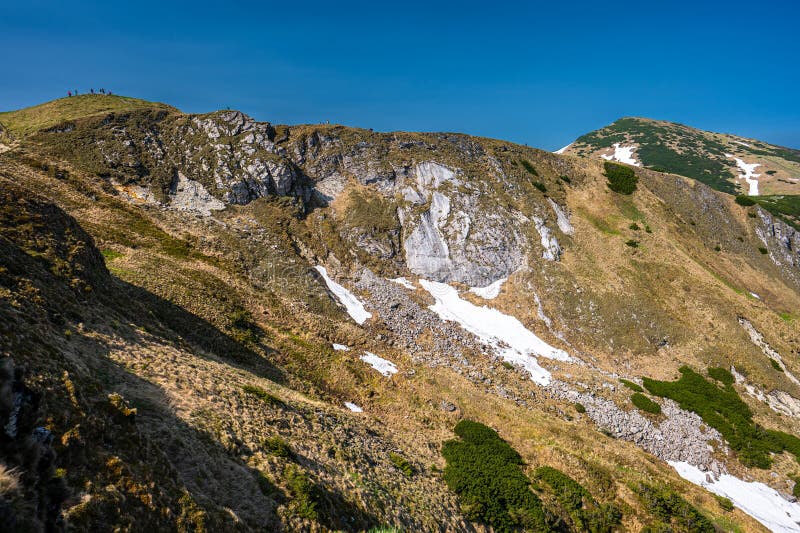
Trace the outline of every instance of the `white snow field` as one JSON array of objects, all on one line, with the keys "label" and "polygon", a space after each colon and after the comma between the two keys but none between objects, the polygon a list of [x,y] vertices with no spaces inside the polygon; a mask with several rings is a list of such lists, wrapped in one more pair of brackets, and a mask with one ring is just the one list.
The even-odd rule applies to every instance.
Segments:
[{"label": "white snow field", "polygon": [[496,298],[499,294],[501,290],[503,285],[507,280],[507,278],[502,278],[484,287],[471,287],[469,291],[478,296],[484,299],[489,300]]},{"label": "white snow field", "polygon": [[562,154],[574,143],[571,143],[555,151],[554,153],[558,154]]},{"label": "white snow field", "polygon": [[359,358],[368,364],[384,376],[388,377],[398,372],[398,370],[395,364],[373,353],[367,351],[366,353]]},{"label": "white snow field", "polygon": [[690,464],[684,462],[668,461],[681,477],[718,495],[730,499],[736,506],[774,532],[800,532],[800,504],[787,501],[775,490],[765,484],[758,482],[747,482],[728,474],[722,474],[715,480],[712,474],[705,472]]},{"label": "white snow field", "polygon": [[418,283],[435,298],[435,304],[428,307],[443,319],[455,322],[493,348],[496,353],[508,362],[522,366],[530,374],[533,381],[541,385],[548,385],[552,379],[550,373],[539,365],[536,356],[540,356],[563,361],[571,360],[570,356],[564,351],[551,346],[531,332],[515,317],[504,314],[497,310],[484,306],[477,306],[460,298],[456,289],[446,284],[420,279]]},{"label": "white snow field", "polygon": [[357,413],[362,413],[363,409],[357,405],[351,402],[344,402],[345,407],[346,407],[351,411]]},{"label": "white snow field", "polygon": [[753,163],[749,164],[739,158],[734,157],[732,154],[725,154],[727,157],[735,159],[738,168],[740,172],[740,178],[744,179],[748,184],[749,188],[748,195],[753,196],[759,195],[758,184],[758,178],[761,175],[754,173],[756,167],[761,166],[759,163]]},{"label": "white snow field", "polygon": [[399,278],[390,279],[389,281],[393,282],[411,290],[415,290],[415,287],[412,282],[407,279],[404,277],[397,277]]},{"label": "white snow field", "polygon": [[602,155],[601,158],[611,161],[616,161],[636,166],[641,166],[639,162],[633,157],[633,151],[638,147],[634,145],[624,146],[619,143],[613,143],[614,151],[614,155]]},{"label": "white snow field", "polygon": [[322,276],[331,292],[335,295],[337,299],[345,308],[347,312],[356,323],[362,324],[373,315],[365,309],[363,303],[358,298],[345,288],[330,278],[325,267],[318,265],[315,268]]},{"label": "white snow field", "polygon": [[351,349],[347,346],[342,344],[332,343],[332,348],[337,351],[348,351]]}]

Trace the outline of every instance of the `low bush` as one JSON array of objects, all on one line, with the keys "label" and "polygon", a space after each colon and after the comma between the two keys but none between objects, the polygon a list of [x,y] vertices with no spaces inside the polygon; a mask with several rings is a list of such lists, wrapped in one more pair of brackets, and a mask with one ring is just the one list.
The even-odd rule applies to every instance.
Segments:
[{"label": "low bush", "polygon": [[289,508],[293,514],[301,518],[315,521],[318,517],[317,507],[318,503],[318,492],[316,487],[311,481],[308,476],[301,468],[294,464],[288,464],[284,470],[284,476],[290,497]]},{"label": "low bush", "polygon": [[661,414],[661,408],[659,404],[653,401],[646,396],[640,393],[636,392],[631,397],[631,402],[639,409],[646,412],[653,414]]},{"label": "low bush", "polygon": [[608,179],[608,188],[615,192],[628,195],[633,193],[636,189],[638,178],[633,170],[629,167],[619,164],[606,161],[604,164],[605,174]]},{"label": "low bush", "polygon": [[641,228],[634,222],[629,225],[629,229],[636,231],[639,231]]},{"label": "low bush", "polygon": [[415,472],[413,465],[405,458],[399,454],[390,451],[389,458],[393,465],[397,468],[407,477],[412,477]]},{"label": "low bush", "polygon": [[622,514],[616,506],[612,504],[599,505],[592,496],[589,491],[571,477],[556,469],[548,466],[542,466],[535,471],[535,476],[537,480],[546,484],[562,508],[569,516],[573,522],[575,530],[596,533],[604,533],[611,532],[621,522]]},{"label": "low bush", "polygon": [[743,206],[747,207],[755,205],[756,202],[750,197],[746,195],[740,195],[742,194],[735,196],[735,202],[740,205]]},{"label": "low bush", "polygon": [[639,242],[635,240],[632,239],[625,242],[626,245],[633,248],[638,248],[639,244]]},{"label": "low bush", "polygon": [[531,490],[529,481],[522,469],[522,460],[518,453],[493,430],[478,422],[463,420],[456,425],[454,431],[460,438],[447,441],[442,445],[442,453],[447,462],[444,472],[444,478],[449,488],[459,495],[462,511],[469,520],[486,523],[499,532],[515,531],[519,529],[548,530],[543,507],[541,501]]},{"label": "low bush", "polygon": [[707,369],[708,376],[712,378],[717,380],[725,385],[731,385],[735,382],[733,375],[727,370],[723,368],[719,367],[711,367]]},{"label": "low bush", "polygon": [[523,158],[520,162],[527,172],[534,176],[539,176],[539,174],[535,167],[528,161],[524,159]]},{"label": "low bush", "polygon": [[759,247],[758,249],[761,254],[764,255],[768,254],[768,249],[764,247]]},{"label": "low bush", "polygon": [[731,500],[725,497],[720,496],[715,494],[715,498],[722,509],[729,512],[734,510],[734,506]]},{"label": "low bush", "polygon": [[547,188],[545,184],[542,182],[540,182],[536,181],[538,182],[533,182],[534,187],[535,187],[543,193],[547,193]]},{"label": "low bush", "polygon": [[769,468],[772,462],[771,454],[788,451],[800,459],[800,439],[792,435],[778,431],[766,430],[753,422],[751,409],[741,399],[733,386],[732,376],[722,374],[719,370],[715,371],[713,377],[723,383],[721,387],[709,381],[688,367],[680,367],[681,378],[672,382],[644,379],[644,386],[652,394],[674,400],[684,409],[697,413],[705,423],[719,431],[732,449],[736,451],[740,460],[744,465],[760,468]]},{"label": "low bush", "polygon": [[265,449],[273,456],[287,458],[293,455],[291,448],[287,442],[279,436],[273,436],[264,440],[263,444]]},{"label": "low bush", "polygon": [[711,522],[695,508],[670,488],[656,486],[640,483],[632,488],[648,512],[656,518],[656,522],[646,527],[641,531],[660,532],[714,533],[715,529]]},{"label": "low bush", "polygon": [[571,183],[571,179],[567,176],[566,175],[562,175],[558,177],[560,179],[566,183]]},{"label": "low bush", "polygon": [[783,368],[780,365],[775,359],[771,358],[769,358],[770,363],[773,368],[774,369],[778,371],[783,372]]},{"label": "low bush", "polygon": [[264,402],[270,405],[276,406],[280,406],[284,405],[284,402],[275,396],[260,388],[256,386],[250,385],[245,385],[242,387],[243,391],[255,396]]},{"label": "low bush", "polygon": [[580,403],[575,403],[574,406],[575,410],[579,413],[586,413],[586,409],[584,405]]},{"label": "low bush", "polygon": [[622,378],[618,380],[626,387],[636,392],[644,392],[644,389],[636,383],[626,379]]}]

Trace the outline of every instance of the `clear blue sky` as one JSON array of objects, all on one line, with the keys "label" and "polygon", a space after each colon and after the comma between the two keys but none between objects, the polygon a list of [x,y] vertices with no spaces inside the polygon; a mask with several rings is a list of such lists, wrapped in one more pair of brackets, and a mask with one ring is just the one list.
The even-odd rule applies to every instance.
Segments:
[{"label": "clear blue sky", "polygon": [[314,0],[270,2],[187,2],[47,1],[0,2],[0,109],[14,109],[62,96],[71,88],[105,87],[117,93],[166,102],[189,112],[205,112],[229,106],[271,123],[329,122],[385,130],[455,131],[510,140],[552,150],[619,117],[635,115],[676,121],[706,129],[735,133],[800,148],[800,6],[800,2],[765,0],[754,2],[681,1],[525,2],[483,1],[318,2]]}]

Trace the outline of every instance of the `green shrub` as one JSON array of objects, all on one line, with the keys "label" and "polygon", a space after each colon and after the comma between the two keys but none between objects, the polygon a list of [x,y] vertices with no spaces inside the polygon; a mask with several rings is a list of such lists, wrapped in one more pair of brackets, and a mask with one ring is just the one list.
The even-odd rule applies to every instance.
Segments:
[{"label": "green shrub", "polygon": [[638,248],[639,244],[639,242],[635,240],[632,239],[625,242],[626,245],[633,248]]},{"label": "green shrub", "polygon": [[712,378],[717,380],[725,385],[731,385],[735,382],[733,375],[729,371],[724,368],[718,367],[711,367],[707,369],[708,375]]},{"label": "green shrub", "polygon": [[768,249],[764,247],[759,247],[758,249],[761,254],[764,255],[768,254]]},{"label": "green shrub", "polygon": [[566,183],[571,183],[571,179],[567,176],[566,175],[562,175],[558,177],[560,179]]},{"label": "green shrub", "polygon": [[397,468],[407,477],[412,477],[415,472],[414,468],[408,460],[402,456],[394,452],[390,452],[389,458],[393,465]]},{"label": "green shrub", "polygon": [[800,459],[800,439],[790,434],[772,430],[766,430],[753,422],[751,409],[741,399],[726,375],[723,388],[714,384],[688,367],[680,367],[681,378],[673,382],[660,381],[644,378],[644,385],[647,390],[657,396],[669,398],[677,402],[681,408],[697,413],[705,423],[719,431],[732,449],[736,451],[740,460],[744,465],[767,469],[772,463],[771,454],[788,451]]},{"label": "green shrub", "polygon": [[652,531],[698,533],[715,533],[714,525],[695,508],[671,489],[641,483],[632,488],[649,513],[656,518],[656,522],[647,527],[642,531]]},{"label": "green shrub", "polygon": [[645,232],[648,233],[652,233],[652,229],[648,226],[650,225],[645,225]]},{"label": "green shrub", "polygon": [[273,456],[287,458],[293,455],[291,448],[287,442],[279,436],[274,436],[268,438],[263,441],[264,448]]},{"label": "green shrub", "polygon": [[783,369],[780,365],[775,359],[771,358],[769,358],[770,363],[773,368],[774,369],[778,371],[783,372]]},{"label": "green shrub", "polygon": [[714,250],[718,252],[722,251],[721,250],[721,249],[720,245],[715,245]]},{"label": "green shrub", "polygon": [[260,388],[256,386],[250,385],[244,385],[242,388],[244,392],[251,394],[257,397],[264,402],[270,405],[275,406],[280,406],[284,405],[284,402],[275,396]]},{"label": "green shrub", "polygon": [[636,231],[639,231],[641,228],[634,222],[629,225],[629,229]]},{"label": "green shrub", "polygon": [[639,409],[646,412],[654,414],[661,414],[661,408],[659,404],[653,401],[646,396],[640,393],[636,392],[631,397],[631,402]]},{"label": "green shrub", "polygon": [[725,497],[720,496],[715,494],[715,498],[722,509],[729,512],[734,510],[734,506],[731,500]]},{"label": "green shrub", "polygon": [[518,453],[497,435],[494,430],[474,421],[464,420],[456,425],[454,431],[460,438],[447,441],[442,445],[442,453],[447,462],[444,472],[444,478],[449,488],[459,495],[462,510],[468,519],[490,525],[498,532],[508,532],[520,529],[548,530],[541,501],[531,490],[529,481],[521,468],[522,460]]},{"label": "green shrub", "polygon": [[317,507],[318,503],[318,491],[307,475],[301,468],[294,464],[288,464],[284,470],[284,475],[288,490],[291,497],[289,507],[293,514],[299,517],[310,520],[316,520],[318,517]]},{"label": "green shrub", "polygon": [[528,161],[524,159],[523,158],[520,162],[527,172],[534,176],[539,176],[539,174],[535,167]]},{"label": "green shrub", "polygon": [[755,212],[751,211],[750,210],[747,214],[749,218],[753,218],[753,219],[757,218],[757,214]]},{"label": "green shrub", "polygon": [[575,410],[579,413],[586,413],[586,409],[584,405],[576,402],[574,405]]},{"label": "green shrub", "polygon": [[560,505],[573,521],[576,530],[597,533],[605,533],[610,532],[621,522],[622,514],[614,504],[599,505],[588,491],[571,477],[556,469],[548,466],[542,466],[535,471],[536,479],[546,484],[554,495]]},{"label": "green shrub", "polygon": [[620,378],[619,381],[626,387],[636,392],[644,392],[644,389],[636,383],[626,379]]},{"label": "green shrub", "polygon": [[545,184],[542,182],[540,182],[536,181],[538,182],[533,182],[533,185],[539,190],[543,193],[545,193],[547,192],[547,188]]},{"label": "green shrub", "polygon": [[102,255],[106,261],[111,261],[120,257],[124,254],[122,254],[116,251],[108,249],[104,249],[100,251]]},{"label": "green shrub", "polygon": [[605,174],[608,179],[608,188],[615,192],[628,195],[633,193],[636,189],[638,178],[633,170],[627,166],[607,161],[604,164]]},{"label": "green shrub", "polygon": [[507,361],[503,361],[501,364],[503,367],[509,370],[513,370],[515,368],[513,364]]},{"label": "green shrub", "polygon": [[755,200],[754,200],[750,197],[749,196],[740,194],[735,197],[735,202],[740,205],[748,207],[756,204]]}]

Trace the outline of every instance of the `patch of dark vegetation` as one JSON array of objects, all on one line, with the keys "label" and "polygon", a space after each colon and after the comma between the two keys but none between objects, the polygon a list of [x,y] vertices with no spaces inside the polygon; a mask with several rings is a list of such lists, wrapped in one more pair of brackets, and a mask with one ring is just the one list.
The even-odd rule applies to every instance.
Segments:
[{"label": "patch of dark vegetation", "polygon": [[561,175],[560,177],[559,175],[559,179],[569,184],[571,183],[571,179],[569,177],[565,175]]},{"label": "patch of dark vegetation", "polygon": [[622,194],[628,195],[633,193],[636,189],[638,178],[635,173],[630,167],[608,161],[604,163],[605,174],[608,179],[608,187],[613,191]]},{"label": "patch of dark vegetation", "polygon": [[394,452],[390,452],[389,455],[390,462],[407,477],[412,477],[415,472],[413,465],[403,456]]},{"label": "patch of dark vegetation", "polygon": [[715,379],[723,384],[727,386],[734,384],[734,378],[730,371],[720,367],[711,367],[707,369],[708,376]]},{"label": "patch of dark vegetation", "polygon": [[286,458],[292,457],[293,453],[289,444],[282,438],[276,435],[265,439],[263,443],[264,448],[272,455],[277,457]]},{"label": "patch of dark vegetation", "polygon": [[534,187],[536,187],[540,192],[545,193],[547,192],[547,188],[545,184],[541,182],[537,181],[533,183]]},{"label": "patch of dark vegetation", "polygon": [[769,360],[772,367],[775,370],[782,372],[784,371],[780,364],[775,359],[771,358]]},{"label": "patch of dark vegetation", "polygon": [[742,206],[752,206],[756,204],[756,201],[751,198],[751,197],[746,195],[740,194],[735,197],[735,202]]},{"label": "patch of dark vegetation", "polygon": [[520,162],[520,163],[527,172],[532,175],[537,177],[540,175],[539,174],[535,167],[528,161],[524,159],[523,158]]},{"label": "patch of dark vegetation", "polygon": [[768,254],[768,249],[764,247],[759,247],[758,249],[761,254],[764,255]]},{"label": "patch of dark vegetation", "polygon": [[768,196],[763,196],[753,197],[754,201],[760,206],[774,216],[782,220],[796,229],[800,231],[800,195],[772,195]]},{"label": "patch of dark vegetation", "polygon": [[626,387],[635,392],[644,392],[644,389],[636,383],[626,379],[622,378],[618,380]]},{"label": "patch of dark vegetation", "polygon": [[646,396],[636,391],[631,397],[631,402],[639,409],[646,412],[653,414],[661,414],[661,408],[659,404],[653,401]]},{"label": "patch of dark vegetation", "polygon": [[255,396],[265,403],[272,406],[281,406],[285,405],[284,402],[275,396],[260,388],[256,386],[250,385],[246,385],[242,387],[244,391]]},{"label": "patch of dark vegetation", "polygon": [[580,403],[575,403],[574,406],[575,411],[582,414],[585,413],[586,413],[586,409],[584,405]]},{"label": "patch of dark vegetation", "polygon": [[644,379],[644,387],[654,395],[671,399],[678,403],[681,408],[697,413],[705,423],[719,431],[733,450],[737,452],[739,459],[744,465],[764,469],[769,468],[772,463],[771,454],[788,451],[800,460],[800,439],[787,433],[765,429],[752,421],[752,410],[741,399],[732,384],[732,379],[716,370],[713,377],[723,384],[720,386],[708,380],[688,367],[680,367],[681,378],[672,382]]},{"label": "patch of dark vegetation", "polygon": [[627,241],[626,240],[625,244],[630,247],[633,248],[638,248],[639,246],[639,241],[638,241],[631,239]]},{"label": "patch of dark vegetation", "polygon": [[572,522],[574,530],[601,533],[611,532],[621,522],[622,512],[613,504],[598,504],[586,488],[569,476],[554,468],[547,466],[536,468],[535,475],[535,480],[548,486],[558,502],[564,513]]},{"label": "patch of dark vegetation", "polygon": [[659,487],[643,483],[631,487],[647,510],[656,520],[642,529],[643,532],[654,533],[672,532],[691,533],[714,533],[715,529],[711,521],[674,491],[666,487]]},{"label": "patch of dark vegetation", "polygon": [[492,429],[478,422],[463,420],[456,425],[454,431],[460,438],[447,441],[443,444],[442,453],[447,462],[444,472],[444,478],[449,488],[459,495],[463,513],[467,519],[489,525],[499,532],[508,532],[522,529],[538,531],[549,530],[541,500],[531,490],[530,483],[522,469],[522,460],[518,453]]}]

